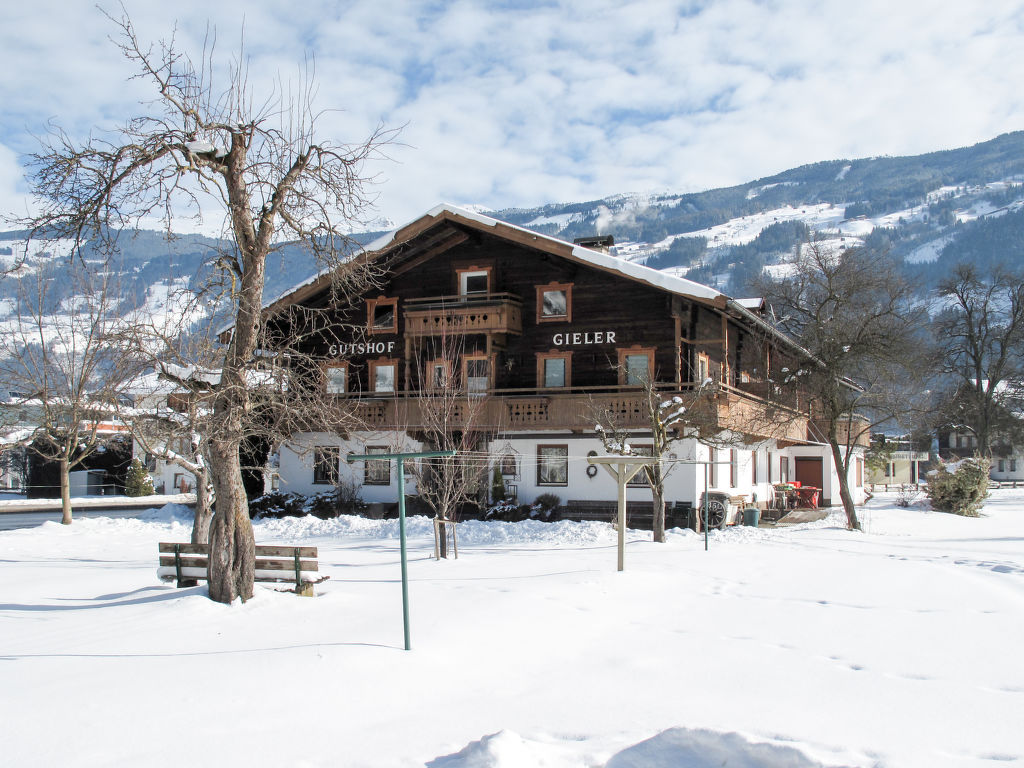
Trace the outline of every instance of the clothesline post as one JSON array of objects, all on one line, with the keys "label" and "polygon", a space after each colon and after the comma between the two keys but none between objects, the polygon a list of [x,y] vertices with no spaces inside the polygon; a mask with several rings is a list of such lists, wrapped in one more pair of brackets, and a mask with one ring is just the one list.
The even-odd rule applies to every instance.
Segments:
[{"label": "clothesline post", "polygon": [[456,455],[456,450],[444,451],[404,453],[360,454],[349,454],[346,458],[347,463],[353,463],[357,461],[380,460],[397,460],[398,495],[399,517],[401,571],[403,610],[404,640],[406,652],[411,649],[408,582],[404,469],[404,463],[405,459],[452,457]]},{"label": "clothesline post", "polygon": [[626,516],[626,484],[643,468],[657,463],[658,459],[653,457],[613,455],[611,456],[591,456],[587,458],[588,463],[601,466],[616,479],[618,488],[618,554],[617,571],[624,571],[624,555]]}]

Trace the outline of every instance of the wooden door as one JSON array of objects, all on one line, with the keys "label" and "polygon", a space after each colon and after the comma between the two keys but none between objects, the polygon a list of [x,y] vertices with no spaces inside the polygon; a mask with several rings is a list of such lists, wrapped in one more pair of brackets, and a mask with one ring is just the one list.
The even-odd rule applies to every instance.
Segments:
[{"label": "wooden door", "polygon": [[794,479],[803,485],[821,489],[823,488],[823,458],[801,457],[796,457],[794,461]]}]

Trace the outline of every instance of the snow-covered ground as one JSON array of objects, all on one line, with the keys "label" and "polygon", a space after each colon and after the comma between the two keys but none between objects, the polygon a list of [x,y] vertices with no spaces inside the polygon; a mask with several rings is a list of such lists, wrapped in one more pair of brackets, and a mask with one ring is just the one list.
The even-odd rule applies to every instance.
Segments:
[{"label": "snow-covered ground", "polygon": [[1024,764],[1024,562],[1024,491],[998,490],[977,520],[896,506],[879,496],[863,509],[864,533],[847,532],[838,517],[789,528],[715,532],[705,553],[701,536],[676,531],[660,546],[638,531],[629,532],[625,572],[615,571],[615,533],[599,523],[466,523],[461,526],[458,560],[436,562],[427,520],[410,520],[411,653],[403,646],[397,527],[394,521],[292,519],[256,523],[257,541],[316,544],[327,580],[310,599],[258,587],[255,600],[226,607],[207,600],[204,587],[178,590],[155,579],[157,541],[188,538],[186,510],[169,506],[137,520],[95,519],[0,533],[0,764],[7,766],[430,766],[434,768],[744,766],[984,766]]}]

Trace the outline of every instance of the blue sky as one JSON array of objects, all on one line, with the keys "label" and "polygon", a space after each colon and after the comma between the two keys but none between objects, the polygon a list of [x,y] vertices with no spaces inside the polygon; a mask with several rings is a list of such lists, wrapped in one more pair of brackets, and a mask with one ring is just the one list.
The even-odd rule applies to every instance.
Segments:
[{"label": "blue sky", "polygon": [[[971,144],[1024,126],[1024,2],[775,0],[512,2],[403,2],[392,0],[282,2],[146,2],[124,1],[143,39],[167,37],[176,24],[179,47],[199,51],[208,23],[216,28],[219,53],[230,55],[243,31],[257,90],[279,75],[289,78],[306,55],[315,55],[319,106],[334,110],[320,124],[326,134],[339,141],[359,140],[377,125],[406,126],[388,161],[379,162],[378,213],[396,224],[412,219],[441,201],[497,208],[592,199],[614,194],[699,190],[742,182],[816,160],[917,153]],[[0,38],[5,63],[0,72],[0,211],[24,211],[26,203],[21,159],[52,119],[74,135],[118,124],[150,96],[108,39],[114,28],[90,3],[39,0],[7,6]]]}]

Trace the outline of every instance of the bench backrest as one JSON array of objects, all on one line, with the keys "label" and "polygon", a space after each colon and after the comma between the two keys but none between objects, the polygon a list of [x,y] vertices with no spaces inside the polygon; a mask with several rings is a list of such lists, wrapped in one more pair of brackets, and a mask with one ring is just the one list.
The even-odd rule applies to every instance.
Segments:
[{"label": "bench backrest", "polygon": [[[305,546],[256,545],[255,562],[256,581],[287,581],[299,584],[317,581],[318,565],[318,551],[316,547]],[[207,544],[159,542],[159,576],[166,579],[175,578],[180,582],[184,579],[206,579],[209,549]]]}]

